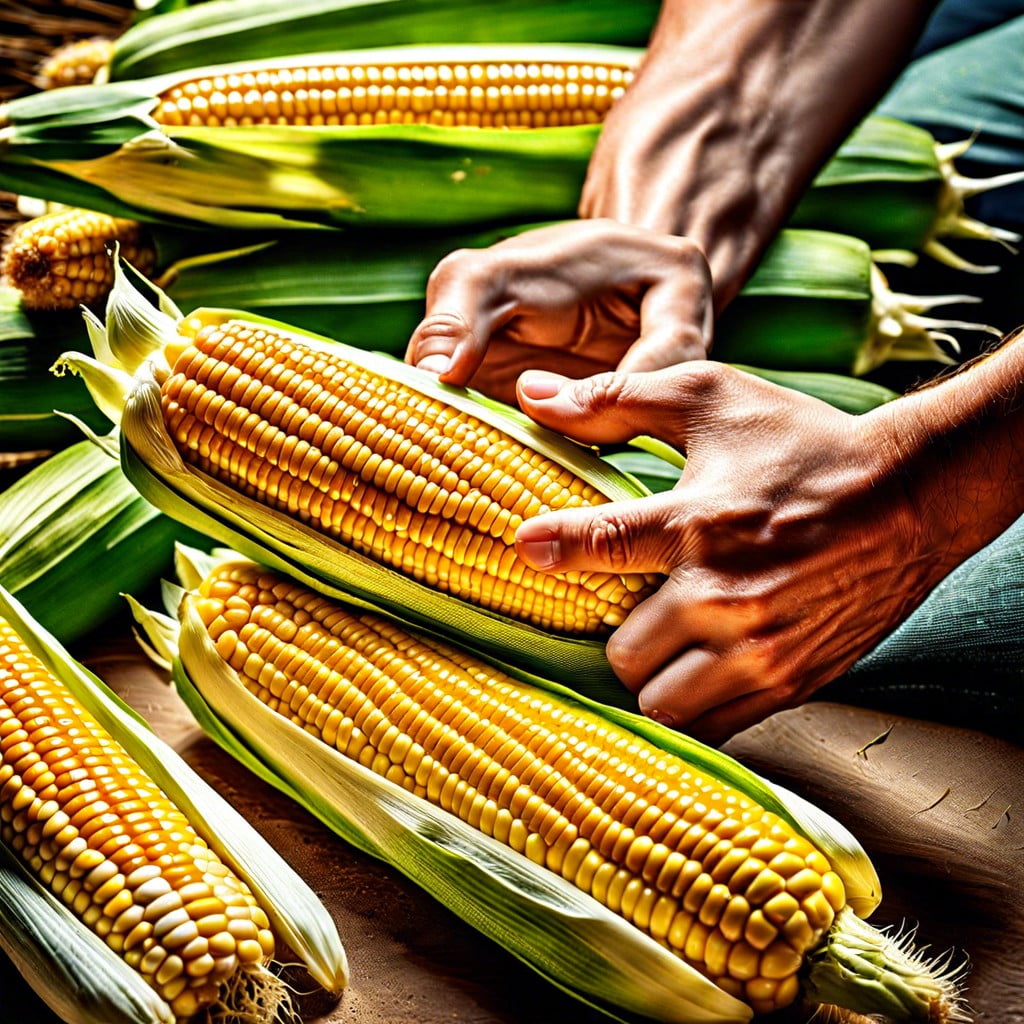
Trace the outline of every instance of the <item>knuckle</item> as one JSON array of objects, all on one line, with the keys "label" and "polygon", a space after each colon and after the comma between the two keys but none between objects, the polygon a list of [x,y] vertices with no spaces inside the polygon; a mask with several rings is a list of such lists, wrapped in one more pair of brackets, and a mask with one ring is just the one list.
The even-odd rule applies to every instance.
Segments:
[{"label": "knuckle", "polygon": [[597,561],[613,571],[620,572],[628,571],[637,561],[637,548],[634,532],[627,518],[616,511],[598,511],[580,538],[581,544],[587,558]]},{"label": "knuckle", "polygon": [[427,279],[428,295],[453,283],[465,281],[475,283],[488,279],[487,265],[492,261],[488,250],[462,247],[450,251],[435,264]]},{"label": "knuckle", "polygon": [[606,643],[606,656],[616,676],[629,688],[634,689],[646,681],[647,674],[643,667],[645,650],[648,645],[632,638],[618,630],[610,636]]},{"label": "knuckle", "polygon": [[663,239],[666,251],[666,256],[679,272],[685,272],[688,276],[695,272],[702,276],[708,273],[705,255],[701,247],[690,238],[683,236],[668,236]]},{"label": "knuckle", "polygon": [[574,392],[577,402],[591,413],[598,414],[617,410],[628,390],[626,375],[610,371],[581,379],[575,383]]},{"label": "knuckle", "polygon": [[429,315],[423,321],[419,328],[418,333],[421,338],[457,338],[463,335],[470,327],[461,314],[453,311],[441,311]]}]

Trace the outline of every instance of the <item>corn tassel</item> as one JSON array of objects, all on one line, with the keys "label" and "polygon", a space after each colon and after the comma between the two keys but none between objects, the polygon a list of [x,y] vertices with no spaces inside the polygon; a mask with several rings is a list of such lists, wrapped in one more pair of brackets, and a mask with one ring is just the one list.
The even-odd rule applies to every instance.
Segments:
[{"label": "corn tassel", "polygon": [[[344,956],[328,916],[310,891],[251,829],[92,675],[76,664],[6,591],[0,589],[0,802],[3,806],[0,839],[28,868],[165,1001],[172,1018],[184,1020],[218,1000],[243,1019],[271,1020],[288,998],[283,983],[264,967],[274,949],[272,922],[325,985],[337,991],[345,980]],[[85,1016],[91,1023],[109,1019]]]},{"label": "corn tassel", "polygon": [[[875,949],[876,970],[861,980],[851,976],[843,1004],[863,1012],[905,1001],[895,1020],[957,1020],[955,987],[933,1000],[926,971],[912,983],[900,978],[901,959],[872,927],[855,919],[878,903],[877,880],[863,852],[843,829],[790,795],[782,796],[726,756],[638,717],[588,703],[549,683],[515,681],[473,657],[372,614],[338,604],[245,560],[195,558],[183,551],[178,569],[187,592],[175,605],[180,620],[176,680],[200,721],[227,749],[369,853],[383,857],[558,983],[609,1012],[628,1012],[663,1021],[737,1021],[790,1004],[800,990],[800,969],[812,957],[823,963],[852,936]],[[139,620],[170,642],[163,617],[138,609]]]},{"label": "corn tassel", "polygon": [[[520,563],[510,540],[519,521],[546,508],[591,504],[647,492],[579,445],[546,431],[513,410],[452,387],[404,363],[225,311],[198,311],[183,319],[150,306],[120,270],[104,326],[90,320],[98,360],[67,353],[60,365],[83,373],[100,407],[121,424],[125,471],[147,499],[187,524],[222,541],[376,604],[396,604],[435,628],[450,629],[486,648],[497,644],[515,657],[565,672],[573,656],[593,669],[595,684],[614,680],[603,654],[603,638],[653,586],[653,576],[579,573],[545,578]],[[377,393],[355,401],[364,386]]]}]

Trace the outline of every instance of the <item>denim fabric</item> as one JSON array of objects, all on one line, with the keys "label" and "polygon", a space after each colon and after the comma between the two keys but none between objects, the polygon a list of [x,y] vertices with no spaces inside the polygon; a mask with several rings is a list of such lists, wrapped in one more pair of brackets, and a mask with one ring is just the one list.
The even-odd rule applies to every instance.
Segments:
[{"label": "denim fabric", "polygon": [[1009,529],[947,576],[907,620],[837,682],[818,691],[821,698],[846,701],[983,730],[1024,744],[1024,515]]}]

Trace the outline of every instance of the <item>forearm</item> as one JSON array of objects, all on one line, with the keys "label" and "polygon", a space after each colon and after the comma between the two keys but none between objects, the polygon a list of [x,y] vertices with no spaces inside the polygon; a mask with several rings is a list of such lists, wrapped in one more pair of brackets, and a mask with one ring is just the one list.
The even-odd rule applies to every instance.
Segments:
[{"label": "forearm", "polygon": [[914,0],[665,0],[646,58],[632,86],[609,117],[593,158],[580,209],[582,216],[605,216],[691,238],[705,250],[713,273],[716,307],[720,309],[734,296],[814,175],[891,81],[916,38],[931,4]]},{"label": "forearm", "polygon": [[951,568],[986,544],[1024,513],[1024,334],[1010,339],[951,376],[871,413],[887,440],[932,547]]}]

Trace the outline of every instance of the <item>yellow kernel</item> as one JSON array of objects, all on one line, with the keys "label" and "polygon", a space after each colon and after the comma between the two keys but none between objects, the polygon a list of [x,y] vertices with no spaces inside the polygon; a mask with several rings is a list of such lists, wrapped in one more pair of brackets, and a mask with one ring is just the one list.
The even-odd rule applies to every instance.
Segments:
[{"label": "yellow kernel", "polygon": [[779,980],[795,973],[802,964],[802,956],[794,950],[785,941],[777,940],[768,947],[761,955],[760,972],[764,977]]}]

